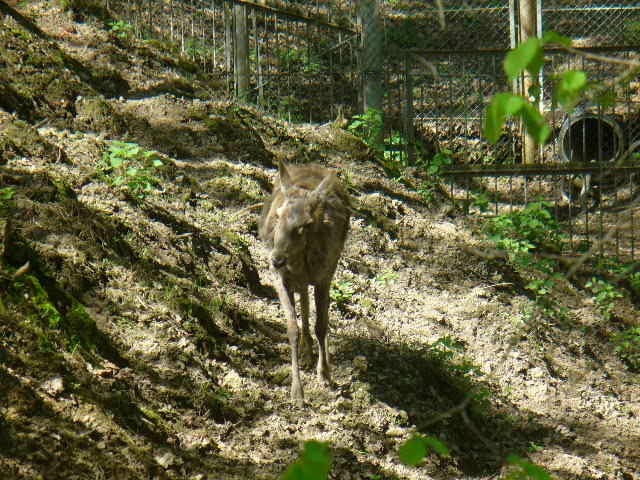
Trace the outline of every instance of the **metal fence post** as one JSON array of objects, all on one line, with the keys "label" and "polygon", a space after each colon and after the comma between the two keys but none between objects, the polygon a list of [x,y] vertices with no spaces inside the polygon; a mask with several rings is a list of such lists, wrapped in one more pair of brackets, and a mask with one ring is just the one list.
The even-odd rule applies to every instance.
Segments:
[{"label": "metal fence post", "polygon": [[360,0],[358,13],[362,30],[362,47],[361,68],[363,80],[363,111],[365,112],[371,108],[376,109],[381,111],[383,102],[383,45],[384,35],[379,16],[378,5],[378,0]]},{"label": "metal fence post", "polygon": [[413,93],[413,80],[411,76],[411,59],[409,55],[405,55],[405,89],[403,115],[403,124],[404,136],[406,144],[406,153],[409,166],[415,164],[415,134],[413,122],[414,120],[414,113],[413,104],[414,100]]},{"label": "metal fence post", "polygon": [[233,8],[234,30],[234,77],[236,98],[242,101],[247,100],[249,89],[249,38],[247,24],[247,17],[246,6],[242,4],[234,4]]}]

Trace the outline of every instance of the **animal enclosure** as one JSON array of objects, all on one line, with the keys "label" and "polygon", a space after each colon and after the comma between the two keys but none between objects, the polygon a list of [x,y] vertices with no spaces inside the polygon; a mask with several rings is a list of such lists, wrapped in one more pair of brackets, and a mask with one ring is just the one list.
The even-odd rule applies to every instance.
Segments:
[{"label": "animal enclosure", "polygon": [[323,122],[336,118],[339,113],[350,115],[356,112],[358,95],[358,80],[357,59],[359,44],[359,33],[351,26],[355,5],[351,0],[341,3],[341,8],[335,8],[331,2],[289,3],[286,8],[273,8],[264,3],[226,0],[198,0],[159,2],[140,0],[104,0],[104,6],[112,15],[131,25],[134,35],[171,48],[182,61],[191,61],[205,69],[209,78],[218,84],[214,96],[230,99],[237,98],[239,75],[245,77],[240,99],[257,105],[268,111],[294,121]]}]

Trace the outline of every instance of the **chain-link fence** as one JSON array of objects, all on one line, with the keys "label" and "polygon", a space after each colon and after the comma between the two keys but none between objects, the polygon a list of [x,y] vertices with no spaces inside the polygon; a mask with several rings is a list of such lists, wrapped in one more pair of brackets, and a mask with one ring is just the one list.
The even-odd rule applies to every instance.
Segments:
[{"label": "chain-link fence", "polygon": [[[464,2],[453,0],[443,0],[439,2],[417,2],[414,8],[407,7],[404,2],[386,1],[382,2],[387,13],[385,29],[387,45],[393,48],[444,51],[476,50],[483,49],[505,49],[510,47],[512,35],[510,22],[514,9],[513,0],[479,0]],[[394,7],[399,3],[403,5],[402,11]]]},{"label": "chain-link fence", "polygon": [[636,1],[586,0],[542,0],[541,5],[542,30],[558,32],[573,39],[576,46],[588,47],[624,49],[638,47],[640,43],[640,4]]},{"label": "chain-link fence", "polygon": [[[385,111],[389,117],[387,139],[396,138],[394,132],[402,132],[407,162],[412,160],[412,150],[422,150],[427,161],[438,151],[446,151],[455,161],[447,173],[450,199],[465,210],[487,215],[496,215],[522,208],[534,201],[546,201],[567,234],[566,249],[571,252],[588,251],[595,254],[613,254],[621,258],[634,259],[638,257],[640,210],[637,201],[640,190],[637,184],[640,166],[628,160],[640,160],[640,80],[626,73],[631,65],[639,60],[640,4],[633,2],[539,0],[532,29],[516,0],[443,1],[441,10],[432,1],[417,14],[405,17],[388,5],[392,13],[387,30],[386,100]],[[559,49],[547,51],[540,81],[542,90],[541,111],[552,127],[552,141],[537,151],[536,165],[524,165],[523,129],[516,120],[508,124],[500,141],[494,146],[484,139],[482,129],[486,107],[495,93],[512,91],[523,94],[522,82],[508,82],[503,69],[505,54],[517,43],[523,29],[531,29],[533,36],[551,30],[573,39],[574,50]],[[582,101],[571,114],[555,109],[552,97],[554,85],[559,75],[569,70],[583,70],[599,87],[597,93]]]},{"label": "chain-link fence", "polygon": [[286,10],[248,1],[232,0],[172,0],[160,2],[149,0],[104,0],[105,6],[114,17],[131,25],[137,37],[163,43],[184,65],[184,60],[195,62],[205,70],[218,87],[214,93],[219,98],[234,98],[234,18],[233,6],[241,5],[244,10],[248,40],[248,60],[249,90],[246,100],[259,105],[272,112],[300,121],[326,121],[335,117],[340,111],[347,115],[355,112],[358,93],[357,55],[359,46],[359,35],[351,26],[355,6],[351,0],[340,2],[317,1],[289,3]]},{"label": "chain-link fence", "polygon": [[[412,115],[416,139],[426,145],[428,151],[448,149],[458,163],[521,163],[523,154],[521,128],[513,122],[497,145],[489,145],[482,137],[482,126],[485,109],[494,93],[523,88],[508,82],[502,66],[505,55],[519,36],[522,19],[518,0],[482,0],[459,2],[443,0],[441,10],[435,1],[422,10],[421,16],[391,16],[391,33],[387,33],[388,48],[393,54],[387,65],[387,111],[391,112],[390,130],[407,124],[407,120],[399,121],[402,116]],[[640,143],[640,124],[639,119],[640,83],[623,75],[630,62],[640,58],[637,51],[640,44],[640,5],[636,2],[613,2],[605,0],[537,0],[537,32],[554,31],[573,39],[576,52],[558,51],[549,52],[541,75],[542,95],[541,109],[554,128],[554,140],[540,151],[539,162],[618,160],[624,152],[638,152]],[[583,102],[571,116],[554,109],[552,99],[553,84],[559,74],[570,69],[587,71],[590,80],[601,83],[607,94]],[[601,60],[595,53],[614,58],[614,63]]]}]

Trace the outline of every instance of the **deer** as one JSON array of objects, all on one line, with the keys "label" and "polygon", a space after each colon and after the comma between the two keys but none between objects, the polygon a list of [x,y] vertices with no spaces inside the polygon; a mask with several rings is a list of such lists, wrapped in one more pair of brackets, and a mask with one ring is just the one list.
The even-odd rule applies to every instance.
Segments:
[{"label": "deer", "polygon": [[[259,223],[259,237],[270,247],[270,265],[277,274],[276,290],[287,321],[287,332],[291,353],[291,401],[299,407],[304,405],[303,387],[300,378],[300,355],[310,366],[313,362],[313,341],[310,334],[309,321],[309,287],[313,286],[316,311],[315,333],[318,344],[317,377],[330,386],[331,378],[327,347],[327,338],[329,323],[330,286],[343,250],[349,227],[351,204],[349,195],[334,172],[318,165],[285,165],[280,159],[278,167],[278,176],[274,184],[272,195],[264,204]],[[296,292],[300,299],[301,332],[297,320],[295,298]]]}]

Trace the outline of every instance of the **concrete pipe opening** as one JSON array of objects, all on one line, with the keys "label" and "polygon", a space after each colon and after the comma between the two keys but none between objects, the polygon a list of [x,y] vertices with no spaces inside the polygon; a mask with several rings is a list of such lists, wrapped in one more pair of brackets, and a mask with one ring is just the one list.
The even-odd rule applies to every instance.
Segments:
[{"label": "concrete pipe opening", "polygon": [[564,122],[558,138],[561,161],[566,162],[612,162],[618,159],[621,153],[623,145],[623,134],[620,125],[610,117],[587,113],[583,113],[567,118]]}]

